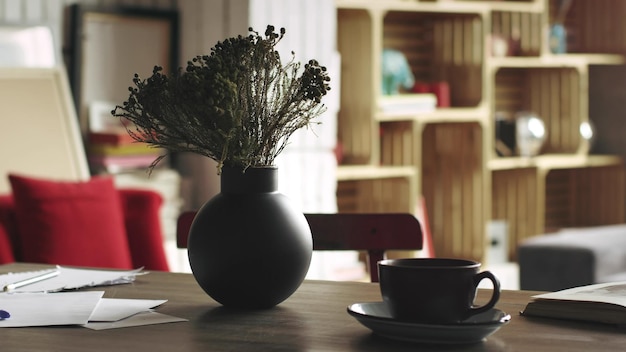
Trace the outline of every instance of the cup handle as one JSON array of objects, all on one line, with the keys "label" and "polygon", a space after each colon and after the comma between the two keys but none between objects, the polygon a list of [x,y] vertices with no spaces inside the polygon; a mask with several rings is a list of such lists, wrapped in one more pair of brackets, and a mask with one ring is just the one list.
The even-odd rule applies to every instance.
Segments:
[{"label": "cup handle", "polygon": [[477,288],[480,282],[484,279],[489,279],[493,284],[493,290],[492,295],[489,301],[485,305],[476,307],[472,306],[469,310],[469,316],[470,316],[487,311],[495,306],[498,301],[500,297],[500,285],[499,281],[490,271],[484,271],[477,274],[474,278],[474,287]]}]

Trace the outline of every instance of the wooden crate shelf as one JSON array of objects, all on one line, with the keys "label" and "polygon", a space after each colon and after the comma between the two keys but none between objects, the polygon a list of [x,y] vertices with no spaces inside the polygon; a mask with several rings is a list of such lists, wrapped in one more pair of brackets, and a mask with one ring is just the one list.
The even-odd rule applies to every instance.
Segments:
[{"label": "wooden crate shelf", "polygon": [[450,85],[450,101],[452,107],[474,107],[479,105],[482,100],[482,80],[484,33],[483,23],[480,14],[394,11],[388,11],[384,17],[383,23],[382,44],[383,48],[397,50],[405,54],[416,80],[427,83],[445,81]]},{"label": "wooden crate shelf", "polygon": [[337,168],[337,177],[338,181],[354,181],[378,179],[397,178],[415,178],[417,170],[413,167],[376,166],[372,165],[344,165]]},{"label": "wooden crate shelf", "polygon": [[544,223],[541,211],[542,193],[542,183],[537,168],[531,167],[497,170],[492,173],[491,189],[492,199],[491,218],[497,220],[505,220],[508,225],[509,245],[508,250],[509,258],[515,259],[517,243],[525,239],[543,232]]},{"label": "wooden crate shelf", "polygon": [[344,165],[338,167],[337,173],[338,183],[338,211],[343,212],[413,212],[418,200],[414,195],[418,194],[416,188],[416,179],[417,169],[412,166],[389,166],[367,165]]},{"label": "wooden crate shelf", "polygon": [[620,223],[624,223],[624,169],[622,165],[615,165],[585,168],[559,169],[549,171],[546,176],[545,187],[546,196],[545,205],[545,229],[548,231],[565,227],[581,227]]},{"label": "wooden crate shelf", "polygon": [[381,163],[384,165],[415,165],[420,156],[420,147],[417,143],[418,140],[415,135],[415,123],[412,121],[396,121],[392,122],[381,123],[380,128],[381,152]]},{"label": "wooden crate shelf", "polygon": [[586,105],[578,98],[582,83],[580,72],[574,68],[564,67],[535,67],[531,68],[502,68],[495,73],[495,90],[494,99],[495,111],[513,116],[516,112],[527,111],[534,113],[544,122],[547,132],[547,138],[542,149],[542,153],[576,153],[581,142],[580,131],[580,124],[588,119],[587,114],[582,112]]},{"label": "wooden crate shelf", "polygon": [[546,171],[556,169],[596,167],[622,165],[622,158],[615,155],[569,155],[547,154],[530,158],[520,157],[504,157],[489,160],[487,165],[489,169],[493,171],[521,169],[526,168],[538,168]]},{"label": "wooden crate shelf", "polygon": [[[416,202],[424,198],[436,255],[483,260],[487,246],[486,225],[491,220],[505,220],[510,230],[509,257],[515,259],[516,244],[522,240],[561,226],[583,226],[624,221],[626,208],[623,161],[619,156],[589,154],[591,143],[580,136],[580,124],[592,121],[603,134],[616,120],[621,100],[611,103],[603,99],[621,84],[612,72],[597,67],[626,67],[626,24],[620,19],[626,12],[626,0],[574,1],[565,22],[568,34],[568,54],[554,54],[549,51],[547,32],[553,20],[557,0],[336,0],[338,21],[337,46],[342,58],[341,93],[338,133],[344,152],[344,165],[340,166],[338,193],[339,211],[414,211]],[[381,96],[381,55],[384,48],[396,49],[405,54],[417,82],[431,83],[445,81],[450,88],[450,107],[399,113],[381,112],[378,107]],[[533,112],[543,120],[547,131],[547,138],[539,155],[531,158],[497,156],[495,150],[495,115],[514,115],[523,111]],[[495,35],[518,40],[519,49],[497,58],[491,51],[491,41]],[[611,77],[612,87],[602,86]]]},{"label": "wooden crate shelf", "polygon": [[[565,27],[568,35],[567,42],[567,49],[568,53],[581,53],[626,54],[626,22],[623,21],[623,17],[626,12],[626,3],[622,0],[594,0],[592,1],[572,1],[571,7],[567,15],[565,22]],[[557,6],[560,0],[549,0],[549,21],[551,23],[555,15]]]},{"label": "wooden crate shelf", "polygon": [[406,112],[402,113],[391,113],[377,112],[375,116],[376,121],[381,122],[406,121],[413,121],[421,123],[452,122],[475,122],[482,121],[489,110],[483,107],[477,108],[438,108],[431,112],[411,113]]},{"label": "wooden crate shelf", "polygon": [[374,76],[373,67],[378,64],[379,60],[373,56],[373,46],[372,39],[373,33],[372,23],[373,19],[368,11],[360,9],[353,10],[338,9],[338,36],[337,41],[340,48],[342,58],[341,73],[341,81],[348,83],[348,87],[343,88],[340,93],[340,97],[342,106],[339,112],[338,123],[338,139],[342,143],[344,160],[348,164],[363,164],[376,163],[374,154],[376,139],[374,122],[371,116],[373,112],[373,107],[371,103],[377,94],[372,92],[372,88],[378,81]]},{"label": "wooden crate shelf", "polygon": [[340,181],[337,186],[338,212],[358,212],[362,213],[373,212],[410,212],[414,211],[418,200],[415,195],[414,185],[409,177],[386,177],[384,178],[376,178],[356,180]]},{"label": "wooden crate shelf", "polygon": [[540,234],[547,233],[566,227],[581,227],[624,222],[624,169],[622,163],[606,164],[598,163],[583,167],[579,165],[572,168],[553,168],[528,166],[523,168],[501,169],[492,171],[492,204],[491,215],[493,219],[504,220],[508,223],[509,233],[509,257],[515,260],[516,244],[523,240]]},{"label": "wooden crate shelf", "polygon": [[565,54],[561,55],[544,55],[540,57],[507,57],[491,58],[488,63],[489,67],[494,70],[501,68],[552,68],[567,67],[579,69],[583,69],[590,65],[621,65],[626,62],[623,55],[609,54]]},{"label": "wooden crate shelf", "polygon": [[483,254],[486,215],[485,202],[488,193],[486,189],[483,154],[483,132],[480,125],[475,123],[440,123],[425,125],[422,136],[422,176],[421,189],[428,211],[435,252],[438,256],[451,257],[463,257],[481,259]]},{"label": "wooden crate shelf", "polygon": [[499,10],[493,12],[491,19],[491,32],[492,36],[501,36],[510,40],[509,47],[509,55],[514,55],[520,57],[536,57],[541,54],[543,43],[542,18],[542,14],[538,12],[531,12],[515,10],[509,10],[503,11]]}]

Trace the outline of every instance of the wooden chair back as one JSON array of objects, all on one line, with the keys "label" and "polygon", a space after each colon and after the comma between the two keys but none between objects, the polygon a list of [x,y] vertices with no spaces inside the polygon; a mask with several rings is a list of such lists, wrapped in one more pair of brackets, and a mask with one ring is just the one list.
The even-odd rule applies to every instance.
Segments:
[{"label": "wooden chair back", "polygon": [[[345,250],[366,251],[368,268],[372,282],[378,282],[377,262],[384,259],[386,250],[418,250],[422,249],[423,242],[421,226],[415,216],[407,213],[352,213],[312,214],[305,214],[312,233],[314,250]],[[190,227],[196,212],[188,211],[179,215],[177,226],[177,248],[187,248],[187,240]]]}]

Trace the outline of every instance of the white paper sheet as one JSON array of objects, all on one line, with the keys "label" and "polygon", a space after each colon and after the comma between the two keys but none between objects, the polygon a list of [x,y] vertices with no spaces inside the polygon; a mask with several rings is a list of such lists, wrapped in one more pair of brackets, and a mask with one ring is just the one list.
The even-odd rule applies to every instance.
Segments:
[{"label": "white paper sheet", "polygon": [[131,299],[114,299],[102,298],[89,318],[89,322],[112,322],[127,318],[136,314],[148,311],[152,308],[154,308],[168,301],[166,300],[153,300]]},{"label": "white paper sheet", "polygon": [[[76,289],[85,287],[130,283],[134,280],[136,276],[146,274],[141,272],[142,268],[129,271],[102,270],[75,269],[58,266],[56,270],[61,271],[58,276],[13,290],[12,292],[55,292],[65,290]],[[56,269],[48,269],[48,270],[14,273],[0,275],[0,292],[6,285],[39,275],[46,272],[53,271]]]},{"label": "white paper sheet", "polygon": [[159,313],[151,311],[139,313],[128,318],[112,322],[90,322],[82,326],[94,330],[101,330],[119,328],[166,323],[180,322],[184,322],[189,320]]},{"label": "white paper sheet", "polygon": [[103,291],[91,291],[89,292],[34,293],[24,293],[14,294],[10,293],[0,294],[0,309],[4,310],[10,313],[10,318],[4,320],[0,320],[0,327],[16,327],[39,326],[66,325],[85,325],[104,293]]},{"label": "white paper sheet", "polygon": [[[87,287],[128,283],[134,281],[135,276],[144,274],[140,269],[125,271],[73,269],[60,266],[54,269],[0,275],[0,308],[10,313],[11,317],[0,321],[0,327],[17,327],[63,325],[80,325],[91,329],[98,330],[144,325],[186,321],[188,320],[154,312],[150,310],[168,301],[166,300],[116,299],[102,298],[104,291],[82,292],[58,292],[64,290],[70,290]],[[41,275],[54,270],[59,270],[58,276],[6,292],[1,291],[6,285]]]}]

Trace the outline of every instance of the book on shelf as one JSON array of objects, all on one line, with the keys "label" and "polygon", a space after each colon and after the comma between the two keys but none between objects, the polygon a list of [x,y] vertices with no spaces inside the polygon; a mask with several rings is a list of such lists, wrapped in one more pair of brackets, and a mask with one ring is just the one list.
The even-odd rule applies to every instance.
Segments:
[{"label": "book on shelf", "polygon": [[93,143],[89,145],[89,151],[91,155],[113,155],[117,156],[138,155],[159,155],[163,153],[162,149],[151,146],[145,143],[136,143],[120,145],[98,144],[93,144]]},{"label": "book on shelf", "polygon": [[[92,171],[96,172],[117,173],[140,169],[147,169],[158,156],[159,155],[121,155],[123,156],[115,155],[89,155],[88,160]],[[156,166],[162,167],[168,163],[163,161]]]},{"label": "book on shelf", "polygon": [[434,111],[437,106],[437,97],[431,93],[406,93],[408,94],[387,95],[379,98],[378,106],[380,111],[384,113],[396,113],[400,114],[403,113],[410,114],[430,112]]},{"label": "book on shelf", "polygon": [[93,131],[89,132],[88,137],[89,144],[123,145],[137,143],[129,134],[126,130],[122,130],[118,131]]},{"label": "book on shelf", "polygon": [[529,302],[521,313],[524,316],[544,317],[561,319],[574,320],[611,324],[626,325],[626,282],[614,282],[612,283],[594,284],[533,296],[533,300]]}]

